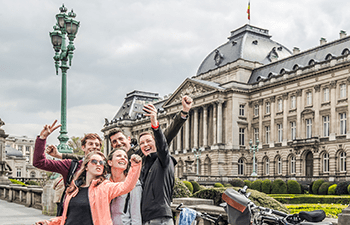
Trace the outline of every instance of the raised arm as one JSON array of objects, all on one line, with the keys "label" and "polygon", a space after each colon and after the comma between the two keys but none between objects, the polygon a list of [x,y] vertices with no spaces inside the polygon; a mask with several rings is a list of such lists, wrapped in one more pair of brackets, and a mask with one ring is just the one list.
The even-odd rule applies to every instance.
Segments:
[{"label": "raised arm", "polygon": [[175,137],[178,133],[181,128],[186,121],[189,115],[189,112],[192,106],[193,102],[192,98],[191,98],[188,96],[183,96],[182,99],[182,110],[178,113],[176,114],[171,123],[164,131],[164,135],[166,139],[168,145],[170,145],[171,142]]}]

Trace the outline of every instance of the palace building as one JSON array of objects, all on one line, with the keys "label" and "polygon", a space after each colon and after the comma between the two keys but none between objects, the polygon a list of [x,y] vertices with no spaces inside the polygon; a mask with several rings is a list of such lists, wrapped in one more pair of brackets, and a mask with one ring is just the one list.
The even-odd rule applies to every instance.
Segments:
[{"label": "palace building", "polygon": [[[148,102],[153,102],[159,110],[159,121],[162,128],[166,128],[175,114],[181,110],[181,97],[188,94],[195,100],[188,119],[169,148],[172,155],[178,160],[175,176],[186,179],[193,179],[203,183],[226,182],[234,178],[250,179],[253,171],[253,154],[251,150],[257,144],[258,150],[255,154],[255,170],[259,179],[295,179],[306,183],[320,178],[334,182],[348,180],[350,176],[346,169],[350,167],[350,120],[346,118],[350,111],[350,38],[344,31],[340,31],[340,38],[329,43],[322,37],[319,46],[301,52],[297,47],[291,51],[282,45],[272,40],[268,30],[249,25],[245,25],[231,32],[227,42],[213,50],[201,63],[196,75],[188,78],[169,96],[162,98],[156,93],[136,91],[128,93],[122,106],[112,119],[106,119],[102,132],[107,136],[111,129],[117,127],[136,139],[140,133],[150,128],[150,120],[143,116],[142,105]],[[111,147],[107,138],[105,145],[108,153]]]}]

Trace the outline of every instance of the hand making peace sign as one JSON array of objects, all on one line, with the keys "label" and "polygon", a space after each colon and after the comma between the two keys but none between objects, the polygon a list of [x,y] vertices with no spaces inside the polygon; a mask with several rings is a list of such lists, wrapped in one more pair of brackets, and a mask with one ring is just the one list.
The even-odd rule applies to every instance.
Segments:
[{"label": "hand making peace sign", "polygon": [[59,127],[61,127],[61,124],[55,126],[55,125],[57,121],[56,119],[51,126],[49,125],[45,125],[43,129],[40,133],[40,137],[41,139],[45,139],[55,130]]}]

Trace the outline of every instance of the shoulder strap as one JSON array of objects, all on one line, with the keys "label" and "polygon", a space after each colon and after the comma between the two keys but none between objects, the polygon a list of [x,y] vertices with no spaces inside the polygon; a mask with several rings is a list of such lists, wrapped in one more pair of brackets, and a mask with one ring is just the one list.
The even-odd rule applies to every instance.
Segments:
[{"label": "shoulder strap", "polygon": [[124,215],[127,211],[127,209],[130,197],[130,191],[127,195],[125,202],[124,209]]},{"label": "shoulder strap", "polygon": [[73,159],[71,163],[67,177],[67,182],[66,180],[65,188],[61,197],[61,201],[59,202],[63,202],[65,197],[66,191],[66,190],[70,184],[76,171],[77,167],[79,163],[79,161],[75,159]]}]

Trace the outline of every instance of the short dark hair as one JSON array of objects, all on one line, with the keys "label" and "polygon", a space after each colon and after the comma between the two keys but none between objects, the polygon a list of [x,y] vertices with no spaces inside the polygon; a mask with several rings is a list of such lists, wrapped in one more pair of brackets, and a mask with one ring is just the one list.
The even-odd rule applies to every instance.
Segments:
[{"label": "short dark hair", "polygon": [[99,136],[98,134],[94,133],[88,133],[87,135],[86,133],[83,139],[81,139],[81,145],[84,146],[85,146],[86,143],[89,138],[91,140],[98,139],[100,143],[100,147],[102,147],[102,140]]},{"label": "short dark hair", "polygon": [[108,139],[111,140],[111,136],[112,136],[118,133],[122,133],[125,137],[126,136],[122,130],[123,129],[117,128],[115,128],[111,130],[108,135]]},{"label": "short dark hair", "polygon": [[144,131],[146,132],[142,132],[139,136],[139,140],[142,136],[146,135],[150,135],[154,138],[152,139],[155,139],[154,135],[152,131]]}]

